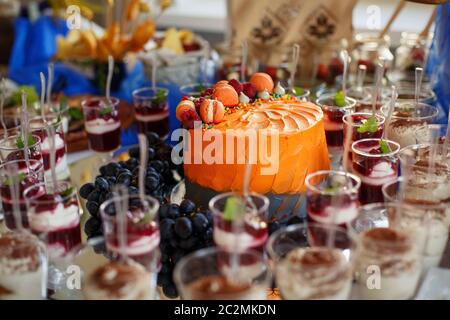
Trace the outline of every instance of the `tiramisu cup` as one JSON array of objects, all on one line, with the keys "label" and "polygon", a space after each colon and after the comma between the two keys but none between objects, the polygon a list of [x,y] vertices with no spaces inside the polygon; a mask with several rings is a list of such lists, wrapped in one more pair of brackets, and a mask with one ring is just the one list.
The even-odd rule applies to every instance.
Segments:
[{"label": "tiramisu cup", "polygon": [[[400,144],[402,148],[416,143],[415,132],[433,121],[437,116],[439,111],[436,107],[423,103],[416,104],[412,102],[404,102],[400,104],[396,104],[390,121],[386,125],[385,129],[387,138]],[[387,117],[387,105],[382,107],[382,113]]]},{"label": "tiramisu cup", "polygon": [[118,261],[110,262],[93,270],[90,274],[86,275],[83,285],[83,295],[85,299],[90,300],[150,300],[154,298],[154,294],[151,287],[152,282],[150,273],[146,271],[144,267],[137,263],[130,260],[125,261]]},{"label": "tiramisu cup", "polygon": [[345,230],[334,226],[325,226],[310,224],[309,226],[303,225],[294,225],[277,231],[270,238],[267,246],[268,252],[273,264],[277,285],[284,299],[291,300],[344,300],[349,298],[353,280],[351,256],[355,245]]},{"label": "tiramisu cup", "polygon": [[413,297],[421,274],[421,259],[420,250],[413,237],[406,232],[394,228],[376,227],[363,231],[360,235],[359,243],[355,257],[355,269],[359,298],[366,299],[408,299]]},{"label": "tiramisu cup", "polygon": [[[183,258],[176,266],[174,272],[174,280],[181,295],[182,299],[189,300],[264,300],[267,298],[266,294],[270,279],[267,265],[263,255],[261,253],[251,250],[234,253],[218,248],[210,248],[197,251]],[[245,269],[240,268],[244,263]]]},{"label": "tiramisu cup", "polygon": [[18,231],[16,232],[10,232],[0,235],[0,300],[32,300],[45,299],[47,292],[47,258],[44,244],[34,236],[24,231]]}]

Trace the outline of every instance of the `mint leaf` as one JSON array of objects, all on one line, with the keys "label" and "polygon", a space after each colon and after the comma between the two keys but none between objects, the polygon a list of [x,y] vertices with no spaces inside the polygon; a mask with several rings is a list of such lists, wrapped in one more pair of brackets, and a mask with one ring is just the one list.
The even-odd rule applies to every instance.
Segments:
[{"label": "mint leaf", "polygon": [[381,154],[387,154],[391,152],[391,150],[387,142],[382,139],[381,138],[379,143],[380,147],[380,151],[383,153]]},{"label": "mint leaf", "polygon": [[227,198],[225,205],[224,213],[223,215],[223,219],[227,221],[232,221],[240,215],[243,215],[245,209],[243,200],[239,197],[235,196],[230,196],[232,197]]},{"label": "mint leaf", "polygon": [[104,116],[109,114],[112,113],[113,109],[112,106],[108,106],[104,107],[104,108],[99,111],[101,112],[99,112],[101,116]]},{"label": "mint leaf", "polygon": [[338,91],[335,95],[334,100],[334,104],[338,107],[345,107],[346,103],[345,98],[346,98],[344,92],[342,91]]},{"label": "mint leaf", "polygon": [[10,99],[11,103],[9,104],[14,105],[21,105],[22,103],[22,90],[26,93],[27,97],[27,104],[30,105],[38,101],[39,99],[38,95],[34,87],[32,86],[20,86],[12,95]]},{"label": "mint leaf", "polygon": [[167,97],[166,92],[165,90],[158,90],[153,101],[154,101],[155,104],[161,104],[165,102]]},{"label": "mint leaf", "polygon": [[60,193],[61,196],[65,198],[66,197],[68,197],[72,195],[74,191],[74,187],[70,187],[66,189]]},{"label": "mint leaf", "polygon": [[59,107],[60,112],[61,112],[65,111],[68,107],[68,100],[66,96],[62,96],[60,100]]},{"label": "mint leaf", "polygon": [[[18,149],[21,149],[25,147],[23,138],[24,137],[20,136],[16,139],[16,145]],[[31,133],[29,134],[28,135],[28,148],[36,143],[36,141]]]},{"label": "mint leaf", "polygon": [[27,175],[26,173],[19,173],[19,174],[13,177],[8,178],[5,182],[4,185],[6,186],[10,186],[14,184],[19,184],[24,180]]},{"label": "mint leaf", "polygon": [[294,86],[293,91],[296,96],[300,96],[304,94],[304,89],[303,89],[299,87],[295,87]]},{"label": "mint leaf", "polygon": [[366,132],[374,133],[378,131],[378,125],[377,118],[373,115],[369,117],[366,122],[359,127],[357,128],[357,132],[360,133],[368,133]]},{"label": "mint leaf", "polygon": [[76,121],[84,119],[83,118],[83,114],[78,108],[74,107],[70,107],[68,110],[68,115],[69,113],[70,118]]},{"label": "mint leaf", "polygon": [[138,227],[143,227],[147,225],[152,222],[153,219],[151,214],[147,213],[137,222],[134,224]]}]

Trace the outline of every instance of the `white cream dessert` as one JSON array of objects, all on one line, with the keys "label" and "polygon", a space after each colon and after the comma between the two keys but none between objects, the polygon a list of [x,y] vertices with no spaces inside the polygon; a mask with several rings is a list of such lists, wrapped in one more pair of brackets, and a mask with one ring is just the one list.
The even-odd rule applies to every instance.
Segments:
[{"label": "white cream dessert", "polygon": [[120,121],[115,120],[114,118],[110,118],[107,120],[105,120],[101,118],[96,118],[92,120],[90,120],[85,122],[85,127],[87,132],[91,134],[98,135],[102,134],[116,130],[120,128]]},{"label": "white cream dessert", "polygon": [[28,233],[10,232],[0,236],[0,300],[36,300],[45,298],[46,294],[47,272],[47,260],[37,238]]},{"label": "white cream dessert", "polygon": [[151,287],[152,281],[150,273],[146,271],[144,267],[132,261],[125,262],[110,262],[93,271],[88,275],[84,282],[83,293],[85,299],[90,300],[150,300],[154,298],[154,294]]},{"label": "white cream dessert", "polygon": [[[356,268],[358,287],[360,298],[365,299],[409,299],[414,295],[421,273],[420,251],[412,236],[405,232],[389,228],[374,228],[363,232],[360,236],[360,242],[356,254]],[[380,272],[378,277],[376,269]]]},{"label": "white cream dessert", "polygon": [[[58,179],[63,180],[70,176],[70,172],[68,168],[66,151],[65,150],[65,142],[60,134],[56,133],[55,136],[55,152],[56,150],[55,168],[56,174]],[[50,159],[50,151],[51,151],[49,138],[46,136],[41,143],[41,152],[45,160],[46,159]],[[51,171],[49,167],[45,172],[45,179],[51,179]],[[57,156],[62,154],[64,156]]]},{"label": "white cream dessert", "polygon": [[297,248],[288,253],[286,257],[277,264],[276,269],[276,281],[284,299],[293,300],[319,299],[322,300],[343,300],[348,298],[350,293],[352,281],[352,266],[343,254],[341,250],[322,247],[312,247],[310,248]]},{"label": "white cream dessert", "polygon": [[133,238],[128,238],[126,247],[122,250],[118,244],[117,246],[112,242],[108,242],[108,249],[114,252],[121,253],[130,256],[135,256],[144,255],[153,252],[159,248],[160,238],[160,234],[158,230],[149,235],[143,235],[139,237]]}]

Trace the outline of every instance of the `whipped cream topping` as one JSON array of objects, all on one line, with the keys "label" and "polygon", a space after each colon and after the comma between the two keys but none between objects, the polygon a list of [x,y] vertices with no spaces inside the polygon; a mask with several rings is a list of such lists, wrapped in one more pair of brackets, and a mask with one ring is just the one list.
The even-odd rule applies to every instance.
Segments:
[{"label": "whipped cream topping", "polygon": [[245,92],[240,92],[239,97],[239,102],[244,104],[248,104],[250,102],[250,98],[243,93]]},{"label": "whipped cream topping", "polygon": [[[59,134],[55,134],[55,150],[59,150],[60,149],[65,148],[65,143],[64,141]],[[41,152],[44,153],[50,153],[50,142],[48,137],[46,137],[41,143]]]},{"label": "whipped cream topping", "polygon": [[325,208],[324,214],[315,214],[312,212],[309,213],[312,219],[320,223],[327,224],[331,223],[332,224],[344,224],[353,220],[358,216],[358,207],[356,202],[350,202],[348,206],[338,208],[330,206]]},{"label": "whipped cream topping", "polygon": [[386,161],[381,161],[373,167],[371,172],[369,176],[362,175],[358,174],[362,182],[368,184],[377,186],[381,186],[387,183],[391,182],[397,178],[397,173],[392,167],[391,163]]},{"label": "whipped cream topping", "polygon": [[87,132],[93,134],[102,134],[104,133],[113,131],[119,128],[120,128],[120,121],[115,120],[112,118],[108,119],[107,121],[101,118],[96,118],[96,119],[89,121],[85,122],[85,127]]},{"label": "whipped cream topping", "polygon": [[274,89],[274,93],[279,95],[283,95],[287,92],[286,91],[281,85],[279,81]]},{"label": "whipped cream topping", "polygon": [[47,232],[56,231],[62,229],[70,228],[78,225],[80,221],[79,209],[77,205],[73,204],[65,208],[63,203],[59,203],[53,211],[47,211],[36,213],[34,206],[31,206],[28,214],[29,222],[31,229],[40,232]]},{"label": "whipped cream topping", "polygon": [[118,246],[114,245],[112,242],[108,242],[108,248],[112,251],[116,252],[123,253],[129,256],[136,256],[145,254],[153,252],[159,246],[160,240],[160,235],[159,231],[156,231],[149,236],[140,236],[137,240],[133,241],[129,240],[125,250],[123,250]]},{"label": "whipped cream topping", "polygon": [[252,237],[248,232],[241,232],[237,234],[233,232],[228,232],[224,230],[219,228],[215,228],[213,235],[216,244],[221,247],[227,248],[231,250],[244,250],[250,248],[255,248],[263,245],[267,239],[267,237],[258,237],[260,238]]}]

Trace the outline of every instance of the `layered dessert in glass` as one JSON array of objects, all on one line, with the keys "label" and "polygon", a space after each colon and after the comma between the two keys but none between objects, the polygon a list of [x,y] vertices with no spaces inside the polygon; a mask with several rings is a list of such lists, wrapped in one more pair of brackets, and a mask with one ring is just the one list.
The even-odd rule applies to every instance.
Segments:
[{"label": "layered dessert in glass", "polygon": [[135,115],[139,134],[140,133],[156,132],[163,140],[167,137],[169,132],[169,111],[168,98],[169,90],[162,88],[154,88],[146,87],[133,91],[133,96],[135,111]]},{"label": "layered dessert in glass", "polygon": [[[1,140],[0,141],[0,157],[2,164],[9,161],[20,160],[25,160],[25,147],[23,138],[23,134],[17,133]],[[37,160],[43,163],[41,151],[41,141],[39,136],[33,134],[29,134],[28,141],[28,150],[26,151],[28,155],[28,159]],[[27,167],[23,166],[24,167],[19,167],[19,171],[24,169]],[[39,164],[35,163],[36,167]],[[31,169],[35,169],[33,166]]]},{"label": "layered dessert in glass", "polygon": [[268,230],[269,200],[264,196],[259,194],[253,193],[246,197],[233,193],[224,193],[218,195],[211,199],[209,205],[214,217],[214,229],[213,238],[217,246],[230,251],[240,251],[248,249],[262,250],[268,237]]},{"label": "layered dessert in glass", "polygon": [[44,244],[38,240],[38,238],[25,231],[18,231],[4,233],[0,235],[0,300],[36,300],[45,299],[47,294],[47,257]]},{"label": "layered dessert in glass", "polygon": [[[232,253],[226,250],[219,248],[210,248],[197,251],[183,258],[176,266],[174,272],[174,280],[183,300],[265,300],[267,289],[270,284],[270,280],[269,271],[264,257],[262,253],[251,250]],[[243,263],[245,263],[245,268],[241,268]]]},{"label": "layered dessert in glass", "polygon": [[307,215],[308,221],[324,225],[329,224],[341,226],[345,228],[347,224],[357,217],[359,205],[359,191],[361,184],[361,180],[355,175],[339,171],[318,171],[318,172],[308,175],[305,182],[307,189],[306,197],[307,201]]},{"label": "layered dessert in glass", "polygon": [[58,182],[56,187],[42,183],[34,185],[26,189],[24,193],[24,197],[27,203],[29,224],[31,231],[45,239],[50,259],[57,259],[64,256],[81,243],[80,216],[80,209],[78,203],[76,189],[67,182]]},{"label": "layered dessert in glass", "polygon": [[[403,103],[397,103],[392,114],[390,121],[386,125],[385,129],[387,138],[400,144],[402,148],[416,143],[415,132],[433,122],[436,118],[439,112],[437,108],[431,105],[420,103],[416,104],[413,102],[405,102]],[[387,116],[387,106],[382,108],[383,115]]]},{"label": "layered dessert in glass", "polygon": [[83,101],[82,104],[85,121],[85,127],[87,134],[90,148],[96,152],[105,153],[111,152],[119,148],[120,144],[120,132],[121,126],[119,116],[119,100],[115,98],[110,98],[109,102],[106,98],[93,98]]},{"label": "layered dessert in glass", "polygon": [[356,101],[352,98],[343,96],[342,92],[334,94],[326,94],[322,95],[316,100],[316,104],[320,106],[324,114],[324,126],[327,145],[330,158],[333,163],[339,162],[342,156],[344,140],[344,124],[343,119],[344,115],[353,111],[356,104]]},{"label": "layered dessert in glass", "polygon": [[154,298],[154,294],[151,287],[151,274],[141,265],[131,260],[124,261],[115,261],[109,262],[91,271],[84,280],[83,284],[83,295],[86,300],[150,300]]},{"label": "layered dessert in glass", "polygon": [[[357,275],[358,291],[359,298],[364,299],[408,299],[413,297],[421,274],[421,252],[413,236],[406,232],[399,229],[387,227],[372,227],[362,231],[359,235],[359,243],[355,255],[355,271]],[[373,281],[374,272],[379,272],[380,275],[379,282]]]},{"label": "layered dessert in glass", "polygon": [[[43,181],[44,177],[44,169],[41,161],[35,160],[30,160],[27,164],[25,160],[12,160],[0,165],[0,193],[1,201],[6,227],[10,230],[14,230],[17,228],[14,216],[14,210],[18,210],[20,213],[22,226],[27,229],[29,225],[26,204],[24,196],[24,191],[29,187],[37,184]],[[15,184],[17,187],[17,198],[16,202],[13,201],[14,197],[13,196],[12,189]]]},{"label": "layered dessert in glass", "polygon": [[382,191],[382,186],[387,183],[394,181],[398,175],[398,159],[397,155],[400,149],[399,144],[392,141],[375,138],[371,139],[365,139],[357,141],[352,144],[353,157],[352,168],[353,173],[359,177],[361,181],[361,186],[359,190],[359,200],[363,204],[378,202],[382,202],[384,199]]},{"label": "layered dessert in glass", "polygon": [[55,152],[55,169],[58,180],[64,180],[70,178],[70,173],[67,162],[66,146],[61,118],[54,115],[47,115],[44,120],[42,117],[38,117],[31,119],[29,123],[31,131],[41,139],[41,150],[44,166],[46,179],[51,179],[51,156],[50,158],[51,150],[51,143],[49,140],[49,134],[48,130],[49,126],[53,127],[55,138],[54,142]]},{"label": "layered dessert in glass", "polygon": [[142,200],[138,195],[130,195],[128,198],[128,208],[126,215],[125,243],[121,244],[121,236],[119,233],[119,219],[118,212],[120,212],[116,205],[115,201],[126,201],[123,197],[116,196],[100,205],[100,211],[103,222],[103,229],[107,248],[110,253],[116,256],[126,256],[138,262],[143,265],[148,269],[155,271],[159,266],[159,254],[160,232],[156,214],[159,208],[159,204],[157,200],[151,197],[147,196]]},{"label": "layered dessert in glass", "polygon": [[[268,252],[274,266],[276,282],[283,298],[289,300],[344,300],[349,298],[353,280],[351,256],[354,249],[354,243],[345,230],[336,226],[311,224],[307,225],[300,224],[287,227],[279,230],[270,237],[267,247]],[[317,233],[322,235],[321,239],[316,238]]]}]

